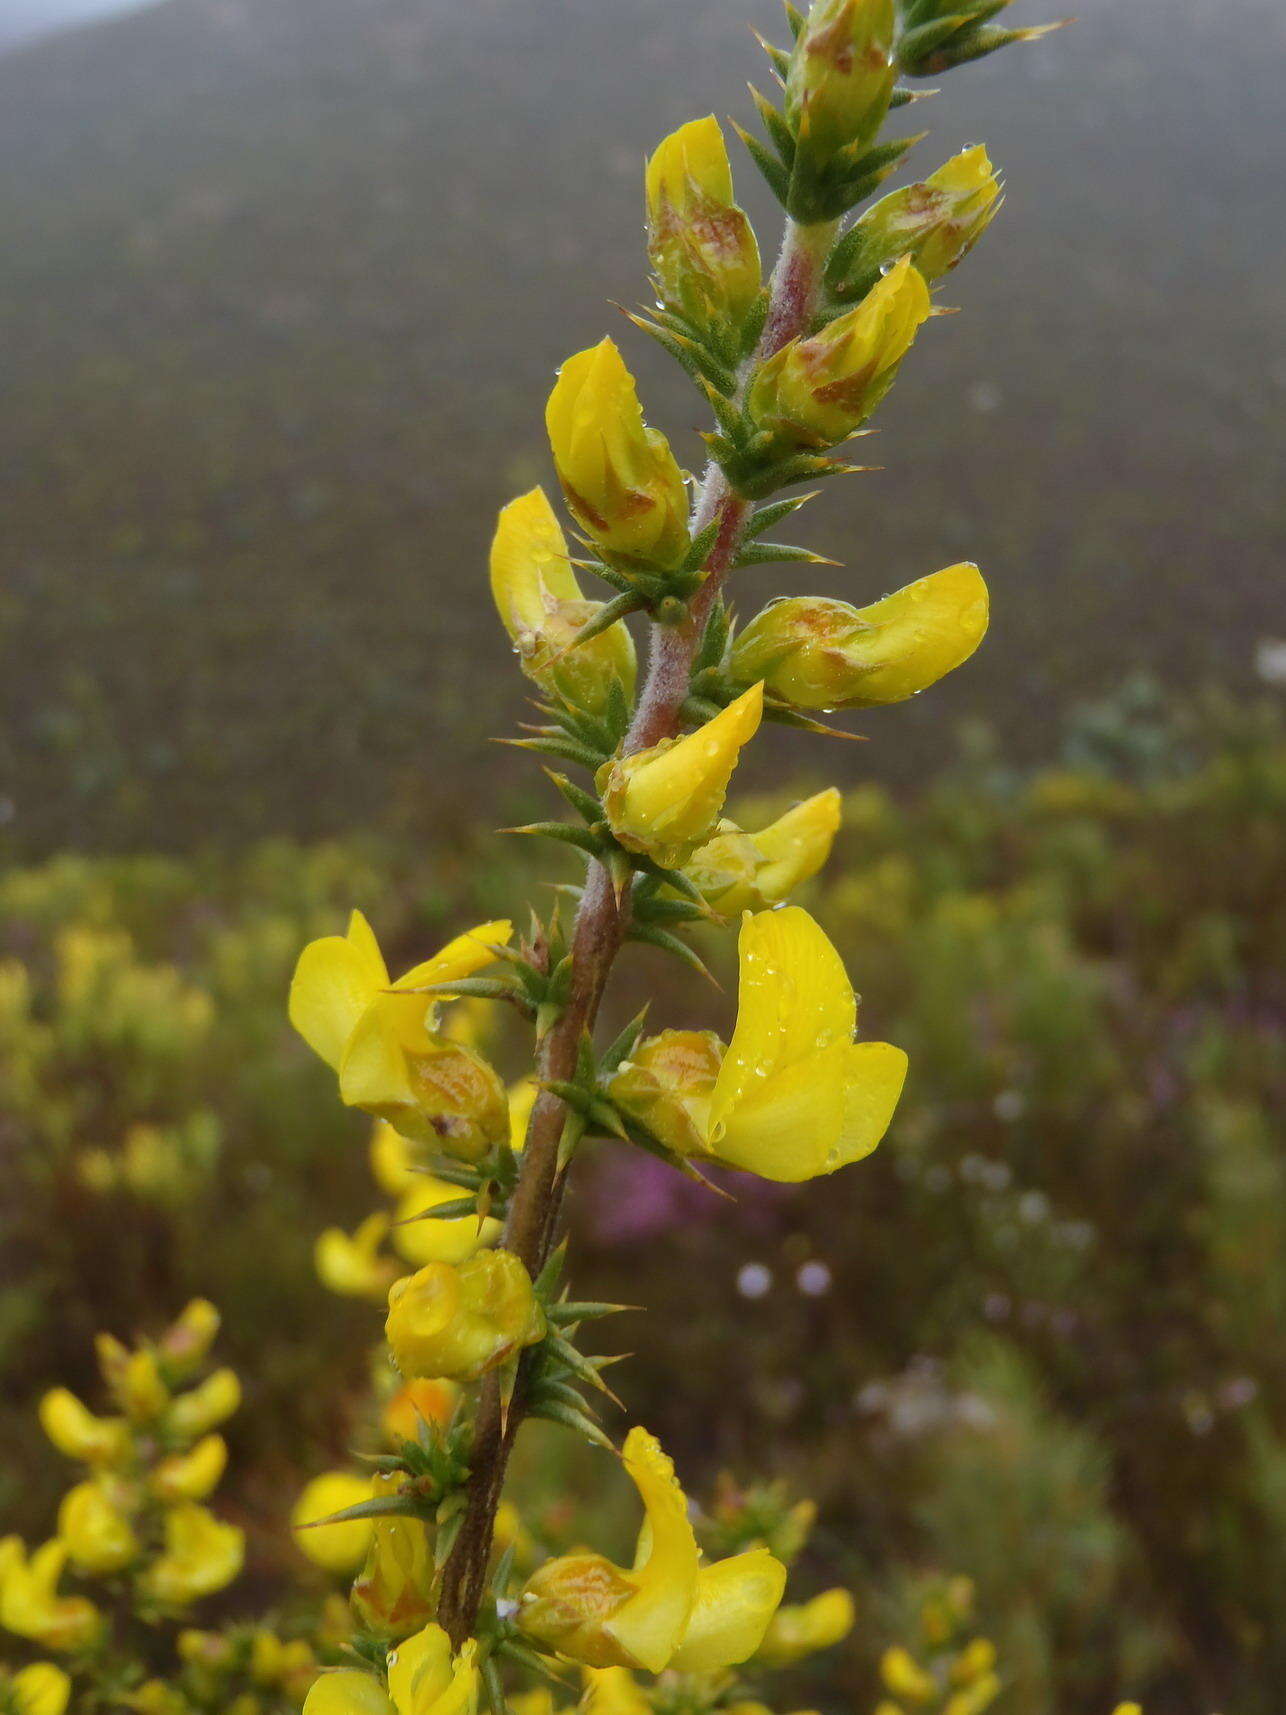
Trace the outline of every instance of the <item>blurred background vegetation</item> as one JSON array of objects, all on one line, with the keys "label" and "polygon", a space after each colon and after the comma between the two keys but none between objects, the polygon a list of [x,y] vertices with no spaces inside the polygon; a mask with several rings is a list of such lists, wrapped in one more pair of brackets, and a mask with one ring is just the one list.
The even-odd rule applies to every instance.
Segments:
[{"label": "blurred background vegetation", "polygon": [[[615,1334],[635,1355],[616,1385],[708,1494],[718,1472],[781,1474],[823,1506],[814,1573],[859,1591],[856,1641],[798,1696],[829,1711],[873,1702],[873,1664],[932,1571],[968,1574],[1009,1678],[1001,1715],[1086,1715],[1131,1690],[1166,1715],[1278,1715],[1286,1654],[1286,1158],[1272,1118],[1286,1095],[1284,629],[1268,600],[1282,540],[1283,226],[1274,219],[1286,18],[1276,0],[1086,0],[1077,29],[958,75],[931,107],[917,170],[982,137],[1009,177],[1006,211],[948,295],[969,313],[939,327],[883,414],[874,475],[831,495],[812,542],[847,563],[808,584],[861,601],[966,554],[994,587],[994,632],[971,667],[824,759],[846,793],[846,832],[810,900],[864,992],[864,1029],[910,1050],[913,1080],[891,1138],[862,1170],[799,1191],[739,1186],[732,1204],[604,1147],[573,1210],[582,1280],[653,1311]],[[543,801],[489,738],[512,725],[523,693],[485,596],[484,553],[496,506],[547,473],[539,414],[553,366],[641,290],[641,157],[668,125],[731,104],[758,64],[744,24],[775,25],[770,0],[172,0],[43,37],[53,0],[24,0],[0,20],[0,299],[0,541],[0,1528],[41,1534],[63,1478],[38,1436],[32,1407],[54,1380],[92,1392],[91,1335],[157,1327],[197,1292],[225,1311],[224,1352],[248,1384],[227,1492],[252,1541],[248,1599],[274,1596],[299,1568],[282,1523],[303,1475],[341,1456],[362,1406],[376,1315],[326,1295],[311,1271],[315,1233],[373,1206],[363,1133],[284,1023],[284,991],[299,945],[362,906],[399,965],[468,918],[516,910],[536,879],[492,829]],[[637,950],[622,1008],[646,988],[665,1023],[713,1025],[728,1007]],[[523,1480],[548,1501],[566,1476],[590,1503],[614,1487],[601,1462],[537,1437]],[[747,788],[787,801],[812,787],[782,734],[761,745]],[[652,354],[631,345],[654,420],[681,436],[691,407]],[[775,587],[747,573],[743,606]]]}]

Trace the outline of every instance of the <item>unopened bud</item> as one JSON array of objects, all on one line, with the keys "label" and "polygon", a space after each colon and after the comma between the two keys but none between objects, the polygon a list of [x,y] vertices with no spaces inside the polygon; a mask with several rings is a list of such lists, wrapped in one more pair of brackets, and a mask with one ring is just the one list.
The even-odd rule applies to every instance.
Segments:
[{"label": "unopened bud", "polygon": [[841,149],[868,142],[884,118],[895,81],[893,0],[815,0],[794,49],[786,79],[785,114],[801,148],[820,165],[830,161]]},{"label": "unopened bud", "polygon": [[174,1371],[189,1372],[206,1357],[217,1335],[221,1320],[217,1308],[207,1300],[199,1298],[191,1301],[161,1339],[159,1349],[161,1356]]},{"label": "unopened bud", "polygon": [[235,1413],[241,1402],[241,1388],[237,1375],[230,1368],[224,1367],[214,1372],[196,1387],[174,1398],[167,1416],[167,1425],[172,1434],[181,1439],[197,1439]]},{"label": "unopened bud", "polygon": [[971,656],[987,631],[989,602],[986,584],[975,565],[962,563],[919,580],[861,610],[831,598],[787,598],[770,604],[739,634],[733,654],[733,671],[743,679],[762,678],[770,691],[796,707],[815,710],[868,707],[901,701],[932,685]]},{"label": "unopened bud", "polygon": [[898,367],[931,309],[928,289],[923,277],[905,257],[880,279],[861,303],[832,321],[811,338],[792,340],[758,369],[748,395],[748,411],[760,428],[772,433],[783,449],[832,447],[848,438],[871,414],[892,385]]},{"label": "unopened bud", "polygon": [[907,256],[929,284],[951,271],[973,247],[999,210],[1000,184],[984,146],[976,145],[957,154],[924,180],[893,192],[872,206],[838,245],[826,273],[834,295],[845,302],[865,295],[877,284],[881,272]]},{"label": "unopened bud", "polygon": [[787,1667],[813,1653],[837,1644],[852,1630],[855,1614],[853,1598],[847,1590],[837,1587],[820,1594],[807,1603],[779,1608],[771,1621],[758,1653],[758,1661],[773,1669]]},{"label": "unopened bud", "polygon": [[[385,1638],[402,1639],[424,1625],[434,1613],[435,1561],[428,1527],[421,1519],[396,1515],[374,1520],[372,1534],[363,1569],[353,1585],[351,1599],[357,1615],[367,1629]],[[396,1473],[380,1473],[371,1479],[372,1498],[395,1495],[402,1480]]]},{"label": "unopened bud", "polygon": [[167,1503],[182,1499],[201,1500],[207,1497],[219,1483],[227,1463],[227,1446],[220,1435],[212,1433],[205,1436],[186,1452],[173,1454],[162,1460],[152,1473],[151,1484],[154,1493]]},{"label": "unopened bud", "polygon": [[750,221],[734,201],[730,164],[719,123],[711,116],[685,124],[662,141],[648,163],[645,179],[650,257],[659,298],[695,326],[736,350],[745,325],[761,294],[761,268],[758,247]]},{"label": "unopened bud", "polygon": [[458,1381],[473,1381],[545,1335],[545,1319],[526,1269],[511,1251],[482,1251],[461,1264],[433,1263],[392,1285],[385,1331],[396,1363],[404,1377],[443,1377]]},{"label": "unopened bud", "polygon": [[710,1100],[725,1046],[714,1032],[667,1030],[641,1041],[613,1076],[607,1093],[622,1113],[635,1120],[662,1143],[682,1156],[705,1154]]},{"label": "unopened bud", "polygon": [[609,337],[595,347],[572,356],[563,365],[546,407],[546,423],[557,472],[570,510],[587,533],[606,552],[674,568],[683,560],[689,545],[689,497],[683,477],[664,436],[645,425],[632,376]]}]

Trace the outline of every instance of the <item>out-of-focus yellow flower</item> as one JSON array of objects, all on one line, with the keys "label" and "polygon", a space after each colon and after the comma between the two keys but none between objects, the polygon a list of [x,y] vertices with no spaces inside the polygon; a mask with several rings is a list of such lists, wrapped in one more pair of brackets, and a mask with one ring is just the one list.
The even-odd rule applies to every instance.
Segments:
[{"label": "out-of-focus yellow flower", "polygon": [[362,914],[354,911],[346,936],[328,936],[308,944],[299,958],[291,988],[289,1008],[291,1022],[311,1048],[338,1072],[341,1100],[384,1119],[406,1135],[464,1159],[477,1160],[508,1133],[508,1118],[503,1086],[489,1063],[470,1049],[434,1033],[437,1008],[430,997],[412,991],[465,978],[493,960],[492,946],[508,942],[512,927],[508,921],[488,922],[460,936],[392,984],[374,935]]},{"label": "out-of-focus yellow flower", "polygon": [[669,1459],[648,1431],[638,1427],[630,1431],[623,1452],[623,1462],[644,1503],[645,1519],[633,1568],[626,1570],[593,1553],[572,1554],[547,1562],[526,1584],[519,1619],[525,1632],[568,1657],[595,1668],[615,1666],[659,1672],[669,1664],[686,1671],[713,1672],[741,1662],[754,1653],[784,1589],[785,1569],[766,1549],[756,1549],[702,1569],[686,1501]]},{"label": "out-of-focus yellow flower", "polygon": [[161,1374],[157,1354],[147,1346],[131,1351],[112,1335],[100,1332],[95,1338],[95,1348],[101,1371],[114,1396],[130,1420],[137,1423],[150,1423],[162,1414],[170,1402],[170,1393]]},{"label": "out-of-focus yellow flower", "polygon": [[387,1667],[389,1694],[399,1715],[476,1715],[480,1688],[475,1643],[468,1639],[457,1656],[453,1654],[447,1633],[433,1622],[389,1652]]},{"label": "out-of-focus yellow flower", "polygon": [[394,1259],[380,1256],[380,1247],[390,1231],[389,1216],[377,1211],[364,1219],[351,1236],[338,1227],[324,1229],[317,1237],[314,1247],[314,1264],[318,1277],[327,1288],[338,1295],[363,1299],[378,1303],[384,1300],[398,1269]]},{"label": "out-of-focus yellow flower", "polygon": [[380,1188],[390,1196],[399,1196],[414,1183],[417,1177],[410,1142],[384,1120],[377,1120],[372,1130],[369,1148],[369,1158],[372,1174]]},{"label": "out-of-focus yellow flower", "polygon": [[50,1442],[67,1457],[96,1465],[109,1465],[120,1461],[128,1450],[130,1443],[129,1427],[121,1417],[101,1418],[92,1413],[77,1397],[64,1387],[56,1387],[43,1395],[38,1408],[39,1421]]},{"label": "out-of-focus yellow flower", "polygon": [[188,1451],[171,1455],[160,1461],[152,1473],[151,1484],[154,1493],[164,1501],[203,1500],[216,1488],[226,1467],[228,1452],[226,1443],[220,1435],[212,1433],[203,1437]]},{"label": "out-of-focus yellow flower", "polygon": [[27,1560],[19,1543],[17,1553],[10,1552],[10,1563],[0,1584],[0,1624],[8,1630],[56,1653],[76,1653],[88,1647],[99,1634],[102,1622],[98,1609],[86,1597],[58,1595],[57,1587],[68,1558],[67,1543],[55,1538],[42,1545]]},{"label": "out-of-focus yellow flower", "polygon": [[737,638],[732,670],[744,680],[762,680],[769,691],[798,707],[816,710],[867,707],[897,702],[918,694],[967,660],[981,643],[989,625],[989,591],[976,565],[965,562],[924,577],[862,609],[832,598],[785,598],[764,608]]},{"label": "out-of-focus yellow flower", "polygon": [[0,1681],[0,1702],[13,1709],[16,1715],[64,1715],[70,1697],[71,1681],[64,1671],[52,1663],[35,1662],[17,1671],[8,1681],[7,1687]]},{"label": "out-of-focus yellow flower", "polygon": [[251,1676],[259,1685],[280,1689],[293,1701],[301,1702],[318,1672],[316,1660],[309,1643],[302,1639],[284,1640],[267,1628],[258,1628],[253,1634],[249,1667]]},{"label": "out-of-focus yellow flower", "polygon": [[1127,1701],[1117,1705],[1113,1715],[1142,1715],[1142,1706],[1136,1701]]},{"label": "out-of-focus yellow flower", "polygon": [[893,52],[895,21],[893,0],[815,0],[794,48],[786,80],[785,114],[801,145],[816,162],[825,162],[847,146],[868,142],[884,117],[897,75]]},{"label": "out-of-focus yellow flower", "polygon": [[881,278],[860,303],[825,326],[818,334],[790,341],[758,369],[748,395],[748,411],[762,429],[772,431],[782,448],[827,448],[846,440],[865,421],[891,386],[899,364],[931,310],[928,286],[906,257]]},{"label": "out-of-focus yellow flower", "polygon": [[72,1564],[80,1572],[101,1574],[119,1571],[138,1557],[140,1546],[129,1519],[111,1488],[111,1479],[96,1479],[75,1485],[63,1498],[58,1511],[58,1537],[66,1544]]},{"label": "out-of-focus yellow flower", "polygon": [[383,1408],[381,1422],[386,1437],[390,1440],[417,1440],[423,1424],[445,1426],[451,1421],[459,1398],[459,1387],[445,1379],[420,1378],[405,1383],[395,1391]]},{"label": "out-of-focus yellow flower", "polygon": [[[982,1715],[998,1697],[1002,1689],[1002,1683],[996,1672],[988,1672],[980,1676],[968,1686],[952,1693],[942,1707],[942,1715]],[[1135,1715],[1141,1714],[1135,1705]]]},{"label": "out-of-focus yellow flower", "polygon": [[390,1291],[386,1335],[399,1370],[406,1377],[444,1377],[457,1381],[473,1381],[523,1348],[544,1338],[545,1319],[526,1269],[511,1251],[481,1251],[461,1264],[433,1263],[395,1283]]},{"label": "out-of-focus yellow flower", "polygon": [[240,1573],[244,1559],[244,1534],[238,1527],[219,1520],[198,1502],[183,1501],[167,1509],[164,1522],[164,1550],[143,1574],[139,1582],[145,1594],[164,1608],[181,1608],[223,1589]]},{"label": "out-of-focus yellow flower", "polygon": [[623,1666],[585,1670],[585,1688],[579,1707],[583,1715],[650,1715],[651,1705],[629,1670]]},{"label": "out-of-focus yellow flower", "polygon": [[190,1301],[162,1337],[159,1347],[162,1358],[174,1369],[186,1372],[191,1370],[207,1356],[219,1331],[221,1320],[220,1313],[209,1300],[198,1298]]},{"label": "out-of-focus yellow flower", "polygon": [[619,843],[670,868],[686,862],[715,829],[742,748],[758,729],[762,717],[763,687],[755,684],[695,732],[607,762],[595,776],[608,822]]},{"label": "out-of-focus yellow flower", "polygon": [[714,837],[699,848],[684,867],[684,874],[696,885],[711,906],[725,916],[782,903],[794,889],[817,873],[826,861],[840,823],[841,801],[839,792],[832,787],[801,802],[769,826],[750,834],[728,821],[719,822]]},{"label": "out-of-focus yellow flower", "polygon": [[645,425],[633,379],[612,339],[606,338],[595,347],[571,356],[563,365],[546,407],[546,424],[556,469],[568,506],[585,531],[605,551],[673,568],[683,560],[689,545],[689,496],[683,477],[664,436]]},{"label": "out-of-focus yellow flower", "polygon": [[849,257],[843,275],[860,286],[879,277],[880,270],[906,255],[929,283],[951,271],[973,247],[996,214],[1000,203],[1000,183],[984,146],[976,145],[958,153],[923,181],[903,187],[882,198],[862,216],[844,242]]},{"label": "out-of-focus yellow flower", "polygon": [[510,1122],[510,1149],[520,1154],[525,1145],[528,1124],[539,1090],[535,1078],[523,1078],[510,1087],[508,1094]]},{"label": "out-of-focus yellow flower", "polygon": [[711,1095],[707,1147],[718,1159],[774,1180],[796,1181],[827,1173],[870,1154],[886,1130],[905,1080],[905,1052],[885,1043],[853,1043],[857,1002],[838,953],[812,918],[798,906],[745,916],[739,940],[740,979],[737,1023]]},{"label": "out-of-focus yellow flower", "polygon": [[171,1404],[167,1416],[168,1427],[173,1434],[184,1439],[195,1439],[204,1435],[235,1413],[241,1402],[241,1387],[236,1373],[226,1366],[213,1372],[195,1387],[176,1397]]},{"label": "out-of-focus yellow flower", "polygon": [[844,1639],[852,1629],[855,1613],[853,1598],[847,1590],[837,1587],[820,1594],[804,1604],[780,1607],[774,1616],[756,1658],[770,1669],[787,1667],[815,1652],[831,1647]]},{"label": "out-of-focus yellow flower", "polygon": [[291,1521],[298,1546],[307,1559],[326,1570],[340,1574],[355,1572],[365,1560],[372,1538],[373,1523],[367,1518],[332,1524],[318,1524],[314,1522],[371,1499],[371,1479],[342,1471],[330,1471],[313,1478],[304,1486],[292,1510]]},{"label": "out-of-focus yellow flower", "polygon": [[314,1682],[304,1701],[303,1715],[397,1715],[393,1704],[384,1689],[372,1674],[358,1669],[341,1668],[324,1671]]},{"label": "out-of-focus yellow flower", "polygon": [[756,238],[749,220],[734,201],[731,169],[718,120],[710,116],[686,123],[663,140],[647,164],[645,183],[650,257],[659,298],[700,330],[715,335],[735,351],[743,328],[761,293],[761,263]]},{"label": "out-of-focus yellow flower", "polygon": [[904,1646],[894,1645],[885,1651],[880,1662],[880,1675],[888,1690],[898,1697],[914,1703],[925,1703],[938,1696],[938,1685],[933,1676],[920,1666]]},{"label": "out-of-focus yellow flower", "polygon": [[684,1156],[706,1154],[710,1102],[725,1046],[714,1032],[667,1030],[639,1042],[628,1059],[620,1065],[609,1084],[608,1093],[621,1112],[634,1119],[669,1148]]},{"label": "out-of-focus yellow flower", "polygon": [[574,648],[570,647],[580,631],[601,613],[604,603],[585,599],[578,585],[562,529],[542,488],[536,487],[501,510],[490,554],[491,589],[500,617],[515,646],[524,673],[545,691],[557,693],[575,706],[597,715],[605,711],[615,681],[632,700],[636,673],[635,649],[628,628],[621,620]]},{"label": "out-of-focus yellow flower", "polygon": [[[351,1599],[355,1611],[366,1628],[385,1638],[404,1638],[425,1624],[435,1610],[435,1565],[432,1539],[424,1522],[414,1517],[396,1515],[372,1520],[372,1533],[363,1567],[352,1588]],[[395,1495],[403,1478],[394,1473],[377,1473],[370,1481],[370,1496],[376,1499]]]},{"label": "out-of-focus yellow flower", "polygon": [[402,1258],[414,1266],[436,1261],[458,1263],[499,1239],[502,1224],[494,1218],[467,1215],[451,1219],[434,1219],[426,1212],[443,1204],[461,1198],[460,1188],[426,1174],[417,1174],[413,1185],[404,1193],[398,1205],[392,1232],[392,1242]]},{"label": "out-of-focus yellow flower", "polygon": [[989,1674],[996,1666],[997,1654],[994,1643],[988,1638],[975,1638],[960,1653],[951,1667],[950,1676],[955,1684],[968,1684],[980,1677]]}]

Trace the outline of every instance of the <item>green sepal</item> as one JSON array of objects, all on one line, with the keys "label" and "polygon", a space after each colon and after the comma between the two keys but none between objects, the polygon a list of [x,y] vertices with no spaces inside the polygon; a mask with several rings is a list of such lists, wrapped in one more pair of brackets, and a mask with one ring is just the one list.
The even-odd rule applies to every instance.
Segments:
[{"label": "green sepal", "polygon": [[585,829],[574,825],[549,821],[533,823],[501,830],[506,833],[538,836],[577,847],[595,857],[600,854],[600,841]]},{"label": "green sepal", "polygon": [[791,174],[762,142],[738,123],[733,121],[734,129],[778,201],[785,206],[790,193]]},{"label": "green sepal", "polygon": [[568,803],[589,824],[597,823],[603,819],[603,808],[599,798],[552,769],[544,769],[547,777]]},{"label": "green sepal", "polygon": [[444,1202],[418,1214],[401,1219],[393,1223],[397,1228],[427,1219],[442,1220],[453,1220],[479,1215],[475,1197],[465,1197]]},{"label": "green sepal", "polygon": [[721,987],[708,968],[695,951],[677,936],[654,923],[633,924],[627,934],[628,941],[650,945],[677,958],[717,988]]},{"label": "green sepal", "polygon": [[594,773],[607,758],[608,752],[598,752],[570,738],[551,734],[547,737],[531,737],[521,738],[501,737],[494,741],[508,746],[533,753],[548,755],[581,766]]},{"label": "green sepal", "polygon": [[758,542],[743,546],[736,561],[736,569],[762,564],[781,563],[803,563],[835,566],[839,563],[831,558],[800,546],[774,542],[762,543]]},{"label": "green sepal", "polygon": [[749,91],[764,127],[784,166],[788,171],[793,167],[796,153],[796,140],[784,116],[755,86],[751,85]]},{"label": "green sepal", "polygon": [[816,496],[814,492],[778,500],[756,508],[743,533],[743,542],[755,541],[766,531],[801,508]]},{"label": "green sepal", "polygon": [[593,1444],[612,1452],[616,1451],[615,1445],[597,1423],[593,1421],[584,1410],[573,1407],[560,1400],[548,1399],[543,1402],[532,1406],[528,1415],[545,1419],[578,1433]]},{"label": "green sepal", "polygon": [[648,1009],[646,1004],[618,1036],[602,1053],[599,1058],[600,1077],[603,1072],[615,1072],[621,1063],[628,1058],[636,1046],[645,1026]]}]

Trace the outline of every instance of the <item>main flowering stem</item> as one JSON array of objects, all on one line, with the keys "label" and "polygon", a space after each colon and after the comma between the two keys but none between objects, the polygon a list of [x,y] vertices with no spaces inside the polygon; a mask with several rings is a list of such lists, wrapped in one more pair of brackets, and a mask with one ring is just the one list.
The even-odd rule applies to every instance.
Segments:
[{"label": "main flowering stem", "polygon": [[[718,518],[719,529],[705,562],[703,580],[681,624],[652,626],[648,672],[623,749],[629,755],[676,734],[689,690],[692,665],[714,601],[736,558],[752,504],[735,492],[713,461],[707,469],[695,505],[693,532],[698,534]],[[485,1586],[495,1517],[509,1454],[524,1411],[522,1372],[506,1413],[495,1377],[489,1379],[480,1396],[470,1464],[468,1505],[465,1520],[444,1571],[439,1616],[457,1648],[473,1633]],[[607,869],[591,863],[572,932],[572,984],[566,1007],[541,1047],[536,1074],[542,1084],[573,1079],[579,1044],[592,1027],[627,926],[628,895],[618,902]],[[520,1258],[534,1278],[543,1266],[555,1239],[562,1192],[558,1156],[567,1110],[562,1100],[545,1090],[531,1112],[519,1179],[511,1201],[502,1244]],[[835,233],[835,222],[803,227],[790,222],[773,276],[764,332],[744,376],[808,327],[817,302],[822,265]]]}]

